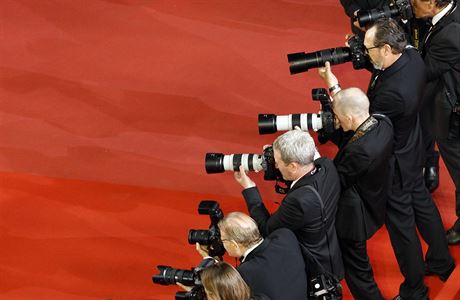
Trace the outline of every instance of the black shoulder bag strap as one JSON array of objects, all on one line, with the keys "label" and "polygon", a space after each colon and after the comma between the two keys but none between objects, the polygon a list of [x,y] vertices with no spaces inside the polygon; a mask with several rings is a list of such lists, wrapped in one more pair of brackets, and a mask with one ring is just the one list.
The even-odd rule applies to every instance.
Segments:
[{"label": "black shoulder bag strap", "polygon": [[[316,195],[319,200],[321,211],[322,230],[323,228],[324,230],[326,235],[327,247],[328,245],[329,259],[330,269],[334,274],[334,269],[332,261],[328,234],[326,225],[327,221],[328,221],[326,216],[324,204],[322,200],[322,198],[318,192],[313,186],[309,185],[305,185],[306,188],[310,190]],[[323,274],[324,273],[326,272],[322,266],[320,265],[323,270]]]}]

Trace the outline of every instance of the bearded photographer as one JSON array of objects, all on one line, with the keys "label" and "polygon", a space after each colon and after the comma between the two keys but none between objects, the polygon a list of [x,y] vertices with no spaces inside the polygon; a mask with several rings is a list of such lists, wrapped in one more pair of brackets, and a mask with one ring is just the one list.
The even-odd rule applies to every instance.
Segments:
[{"label": "bearded photographer", "polygon": [[[335,115],[337,129],[333,136],[333,142],[338,145],[339,150],[334,160],[340,179],[342,191],[338,204],[336,219],[336,228],[339,239],[345,271],[345,279],[354,299],[382,300],[384,299],[375,281],[367,252],[366,242],[384,223],[387,191],[390,187],[393,170],[393,128],[390,120],[386,116],[375,114],[369,115],[369,101],[366,95],[358,88],[348,88],[335,94],[332,108]],[[326,72],[325,68],[319,68],[320,75]]]},{"label": "bearded photographer", "polygon": [[242,193],[246,202],[250,215],[256,222],[263,236],[267,236],[279,228],[287,228],[293,231],[304,250],[312,254],[314,258],[326,271],[335,275],[339,280],[343,278],[344,273],[340,250],[334,224],[337,204],[340,193],[340,184],[337,171],[331,160],[324,158],[314,159],[316,148],[313,140],[309,133],[298,130],[291,130],[278,137],[273,144],[274,157],[276,165],[284,180],[292,181],[290,189],[277,210],[272,214],[266,209],[255,183],[250,179],[241,165],[239,172],[234,172],[235,179],[244,189]]},{"label": "bearded photographer", "polygon": [[[252,218],[245,214],[240,212],[232,212],[224,217],[218,224],[221,240],[229,256],[237,258],[241,262],[237,269],[249,287],[254,295],[264,295],[273,300],[283,300],[287,299],[298,300],[305,300],[307,296],[307,281],[304,262],[297,238],[290,230],[283,228],[274,231],[269,235],[263,238],[260,233],[256,223]],[[198,252],[204,257],[208,256],[206,249],[201,246],[197,245]]]},{"label": "bearded photographer", "polygon": [[[444,230],[440,215],[423,181],[422,167],[423,163],[422,138],[419,117],[422,93],[426,79],[424,63],[416,49],[408,47],[404,32],[396,22],[390,19],[380,19],[365,34],[364,44],[365,50],[374,68],[367,94],[369,98],[371,113],[381,113],[390,118],[394,127],[394,152],[395,162],[391,188],[388,193],[385,221],[401,272],[405,279],[400,288],[398,299],[428,299],[428,289],[424,283],[425,267],[421,245],[416,230],[416,226],[429,247],[425,257],[427,267],[431,270],[435,270],[442,280],[447,280],[454,267],[454,262],[448,251]],[[324,79],[333,95],[340,87],[337,79],[331,71],[330,66],[326,66]]]},{"label": "bearded photographer", "polygon": [[431,111],[431,127],[442,157],[456,188],[456,210],[457,220],[452,228],[447,231],[447,237],[449,244],[460,244],[460,12],[457,1],[443,0],[412,0],[415,17],[431,19],[432,26],[423,40],[421,49],[427,72],[428,81],[424,96],[425,100]]}]

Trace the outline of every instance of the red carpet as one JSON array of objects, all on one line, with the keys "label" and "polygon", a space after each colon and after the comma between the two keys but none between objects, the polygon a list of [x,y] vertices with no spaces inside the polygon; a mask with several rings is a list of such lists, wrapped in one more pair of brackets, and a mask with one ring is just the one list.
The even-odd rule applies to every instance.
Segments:
[{"label": "red carpet", "polygon": [[[337,1],[266,0],[242,1],[198,1],[97,0],[63,1],[3,0],[0,4],[0,154],[0,299],[173,299],[177,288],[153,285],[151,279],[159,263],[188,269],[199,262],[199,256],[187,242],[188,229],[208,228],[209,218],[197,214],[197,205],[201,199],[218,199],[225,212],[245,209],[239,188],[231,174],[205,175],[203,161],[205,152],[257,153],[276,136],[258,136],[257,113],[280,113],[317,112],[318,106],[310,100],[310,89],[322,86],[315,70],[295,76],[289,75],[286,53],[342,46],[350,25]],[[395,295],[402,280],[385,230],[381,230],[371,241],[369,247],[378,283],[387,299]],[[453,185],[443,165],[441,186],[434,195],[447,228],[454,222]],[[460,299],[460,267],[444,285],[438,278],[427,278],[431,299]],[[333,67],[343,86],[366,87],[369,76],[365,71],[355,71],[349,63]],[[267,203],[273,209],[281,198],[273,192],[272,183],[263,181],[261,174],[255,175]],[[336,150],[328,144],[320,147],[322,155],[333,156]],[[460,247],[451,247],[455,260],[460,262]]]}]

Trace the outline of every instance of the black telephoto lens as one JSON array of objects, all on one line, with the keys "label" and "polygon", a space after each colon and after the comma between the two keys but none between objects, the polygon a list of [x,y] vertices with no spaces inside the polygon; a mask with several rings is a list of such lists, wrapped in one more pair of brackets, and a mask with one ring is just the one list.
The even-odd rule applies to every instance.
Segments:
[{"label": "black telephoto lens", "polygon": [[206,153],[205,160],[205,167],[206,171],[208,174],[221,173],[225,171],[223,162],[224,156],[224,154],[220,153]]},{"label": "black telephoto lens", "polygon": [[153,276],[152,279],[154,283],[162,285],[172,285],[178,282],[184,285],[189,286],[193,286],[195,282],[195,275],[193,271],[189,270],[175,269],[168,266],[163,266],[159,265],[158,268],[160,272],[159,274]]},{"label": "black telephoto lens", "polygon": [[291,74],[295,74],[308,71],[309,69],[314,68],[323,67],[328,60],[332,65],[343,63],[351,60],[351,55],[349,47],[339,47],[337,48],[332,48],[324,50],[308,53],[301,52],[299,53],[288,54],[288,61],[290,65],[289,69]]},{"label": "black telephoto lens", "polygon": [[193,244],[198,243],[201,245],[210,245],[211,242],[210,239],[211,234],[209,230],[193,230],[193,229],[189,231],[188,240],[189,244]]},{"label": "black telephoto lens", "polygon": [[259,114],[258,117],[258,122],[259,134],[271,134],[277,132],[276,119],[276,115],[272,114]]}]

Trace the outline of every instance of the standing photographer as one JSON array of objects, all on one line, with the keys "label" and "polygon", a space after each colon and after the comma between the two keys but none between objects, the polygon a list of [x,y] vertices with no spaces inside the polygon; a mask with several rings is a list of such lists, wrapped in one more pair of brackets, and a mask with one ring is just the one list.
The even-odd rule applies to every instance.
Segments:
[{"label": "standing photographer", "polygon": [[[431,127],[441,154],[456,188],[456,210],[457,220],[452,228],[448,230],[447,237],[449,244],[460,244],[460,12],[457,1],[445,0],[412,0],[414,14],[419,18],[430,18],[432,25],[422,44],[422,55],[427,71],[428,83],[424,94],[424,98],[431,111]],[[433,269],[436,273],[440,271]]]},{"label": "standing photographer", "polygon": [[[315,145],[313,140],[309,133],[298,130],[293,130],[285,133],[277,138],[273,143],[274,157],[277,167],[281,173],[284,180],[293,181],[287,194],[277,211],[271,215],[263,203],[255,183],[247,175],[241,165],[240,172],[235,172],[235,180],[244,188],[243,193],[250,215],[257,223],[262,235],[266,236],[277,229],[282,228],[288,228],[294,232],[302,247],[309,251],[324,269],[333,274],[339,279],[343,279],[344,273],[340,250],[334,225],[338,199],[340,194],[340,183],[336,168],[328,158],[320,158],[314,161]],[[320,200],[310,187],[314,188],[321,198]]]},{"label": "standing photographer", "polygon": [[[394,154],[395,160],[393,182],[388,194],[386,220],[386,224],[400,269],[405,279],[401,286],[397,299],[428,299],[428,289],[424,283],[425,267],[421,245],[416,230],[416,224],[422,236],[429,246],[426,256],[426,263],[429,269],[438,270],[441,280],[446,280],[455,265],[449,253],[440,214],[423,182],[422,165],[423,156],[419,112],[421,105],[421,97],[425,82],[425,67],[422,59],[415,49],[407,46],[406,37],[403,30],[393,19],[380,19],[365,33],[364,47],[374,68],[367,94],[370,101],[370,112],[381,113],[389,117],[394,127]],[[330,67],[326,67],[325,81],[332,93],[339,89],[337,78],[332,74]]]},{"label": "standing photographer", "polygon": [[[358,300],[380,300],[384,299],[375,281],[367,252],[366,243],[383,224],[385,219],[386,195],[391,183],[393,159],[393,128],[390,120],[382,115],[369,115],[369,101],[366,95],[358,88],[349,88],[334,94],[333,109],[339,129],[332,135],[332,141],[338,145],[339,150],[334,160],[340,179],[342,190],[338,205],[336,220],[336,228],[342,253],[343,262],[345,267],[345,278],[348,286],[354,298]],[[326,68],[319,68],[319,75],[325,74]]]}]

